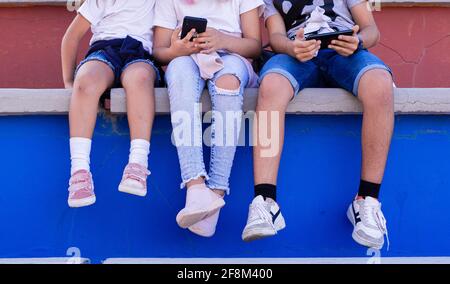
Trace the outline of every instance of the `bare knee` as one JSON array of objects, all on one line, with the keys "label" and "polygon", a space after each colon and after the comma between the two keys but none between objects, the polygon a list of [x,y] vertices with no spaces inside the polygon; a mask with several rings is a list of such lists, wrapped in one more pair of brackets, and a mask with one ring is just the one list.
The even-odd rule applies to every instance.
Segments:
[{"label": "bare knee", "polygon": [[276,73],[270,73],[263,78],[259,91],[258,104],[271,105],[273,106],[278,105],[287,106],[294,94],[294,91],[288,79],[281,75]]},{"label": "bare knee", "polygon": [[131,66],[126,69],[122,77],[122,83],[125,88],[137,88],[141,89],[144,87],[152,85],[155,79],[155,71],[146,63],[141,63],[146,65],[136,64],[135,66]]},{"label": "bare knee", "polygon": [[216,87],[222,89],[230,91],[235,91],[240,89],[241,82],[239,80],[236,76],[229,74],[225,75],[224,75],[218,78],[215,83]]},{"label": "bare knee", "polygon": [[78,96],[87,97],[85,96],[95,97],[99,98],[103,93],[107,87],[107,86],[99,83],[99,76],[93,72],[87,72],[77,75],[74,84],[73,95]]},{"label": "bare knee", "polygon": [[358,93],[359,97],[363,105],[364,109],[386,109],[393,108],[394,101],[393,92],[393,82],[391,74],[385,70],[379,69],[375,69],[367,72],[363,75],[360,81]]}]

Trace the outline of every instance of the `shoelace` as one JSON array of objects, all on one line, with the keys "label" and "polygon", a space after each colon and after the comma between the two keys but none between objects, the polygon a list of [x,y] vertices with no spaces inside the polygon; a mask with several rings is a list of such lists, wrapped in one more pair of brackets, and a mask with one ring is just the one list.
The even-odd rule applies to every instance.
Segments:
[{"label": "shoelace", "polygon": [[254,204],[251,204],[250,209],[251,213],[250,216],[252,216],[256,215],[263,220],[270,224],[274,230],[276,230],[275,227],[274,223],[272,221],[272,217],[268,211],[266,209],[262,203],[258,203]]},{"label": "shoelace", "polygon": [[385,236],[386,234],[387,244],[388,244],[387,248],[388,252],[390,247],[390,242],[387,227],[386,220],[381,210],[381,203],[377,206],[369,206],[364,203],[363,209],[364,211],[365,221],[370,224],[370,220],[369,216],[373,216],[377,217],[374,220],[377,227]]}]

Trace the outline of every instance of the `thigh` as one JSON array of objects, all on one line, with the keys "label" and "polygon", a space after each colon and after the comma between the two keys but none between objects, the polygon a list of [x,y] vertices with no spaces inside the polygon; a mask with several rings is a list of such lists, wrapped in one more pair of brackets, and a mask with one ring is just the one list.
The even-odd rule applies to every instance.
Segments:
[{"label": "thigh", "polygon": [[193,59],[189,56],[184,56],[173,59],[169,64],[165,73],[172,112],[180,110],[193,110],[196,104],[200,102],[201,96],[205,87],[205,80],[202,79],[200,75],[199,69]]},{"label": "thigh", "polygon": [[318,67],[313,60],[306,62],[301,62],[294,58],[286,54],[277,54],[267,61],[267,62],[263,67],[260,73],[260,81],[261,83],[265,76],[269,74],[274,73],[281,75],[287,79],[291,84],[294,90],[294,94],[297,95],[302,89],[312,87],[316,87],[320,86],[320,73]]},{"label": "thigh", "polygon": [[358,95],[358,89],[361,78],[368,70],[379,69],[385,70],[392,75],[391,69],[379,58],[365,49],[361,49],[351,56],[345,57],[337,54],[328,61],[326,76],[330,80],[337,86],[342,88],[352,93],[356,96]]},{"label": "thigh", "polygon": [[174,59],[170,62],[165,73],[165,76],[168,88],[170,98],[177,97],[183,97],[190,100],[193,99],[196,101],[200,100],[201,93],[202,93],[205,87],[205,81],[201,78],[198,66],[190,56],[182,56]]}]

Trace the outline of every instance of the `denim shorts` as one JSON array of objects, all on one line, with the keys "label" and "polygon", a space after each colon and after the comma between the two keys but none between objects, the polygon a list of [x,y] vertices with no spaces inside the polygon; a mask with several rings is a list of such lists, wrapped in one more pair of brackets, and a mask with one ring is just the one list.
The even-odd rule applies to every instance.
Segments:
[{"label": "denim shorts", "polygon": [[364,73],[373,69],[382,69],[387,71],[392,75],[391,69],[380,59],[366,49],[359,49],[352,55],[348,57],[341,56],[335,51],[331,49],[325,49],[319,51],[318,55],[309,61],[304,63],[297,60],[297,59],[285,54],[273,54],[263,67],[260,73],[260,83],[266,75],[272,73],[276,73],[282,75],[288,79],[294,89],[295,96],[304,88],[314,88],[329,87],[342,88],[352,93],[356,96],[358,95],[358,89],[360,80]]},{"label": "denim shorts", "polygon": [[82,60],[76,69],[75,73],[75,77],[81,67],[86,63],[92,61],[99,61],[104,63],[108,65],[112,70],[114,74],[115,78],[114,87],[120,87],[120,78],[122,73],[132,64],[141,62],[149,64],[154,70],[156,74],[156,85],[160,85],[161,80],[161,76],[160,71],[156,66],[152,60],[146,59],[139,59],[133,60],[129,62],[123,66],[116,66],[111,62],[107,58],[104,51],[101,50],[91,53],[86,59]]}]

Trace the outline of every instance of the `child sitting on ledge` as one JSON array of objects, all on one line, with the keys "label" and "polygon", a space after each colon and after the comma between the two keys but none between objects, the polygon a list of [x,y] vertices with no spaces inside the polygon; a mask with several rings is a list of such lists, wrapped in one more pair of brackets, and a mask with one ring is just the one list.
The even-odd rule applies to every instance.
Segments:
[{"label": "child sitting on ledge", "polygon": [[[109,88],[122,86],[126,90],[128,117],[130,129],[131,145],[128,165],[125,168],[119,190],[120,191],[144,197],[147,192],[148,160],[151,132],[154,116],[154,85],[159,79],[159,73],[152,60],[153,23],[155,0],[138,0],[128,1],[124,0],[106,1],[86,0],[80,8],[76,17],[68,29],[62,41],[62,65],[65,88],[73,88],[69,114],[70,133],[71,175],[69,186],[69,194],[68,203],[70,207],[82,207],[94,204],[96,199],[90,165],[91,141],[96,121],[99,100],[102,94]],[[79,44],[84,35],[88,32],[91,27],[93,35],[87,57],[75,68]]]}]

